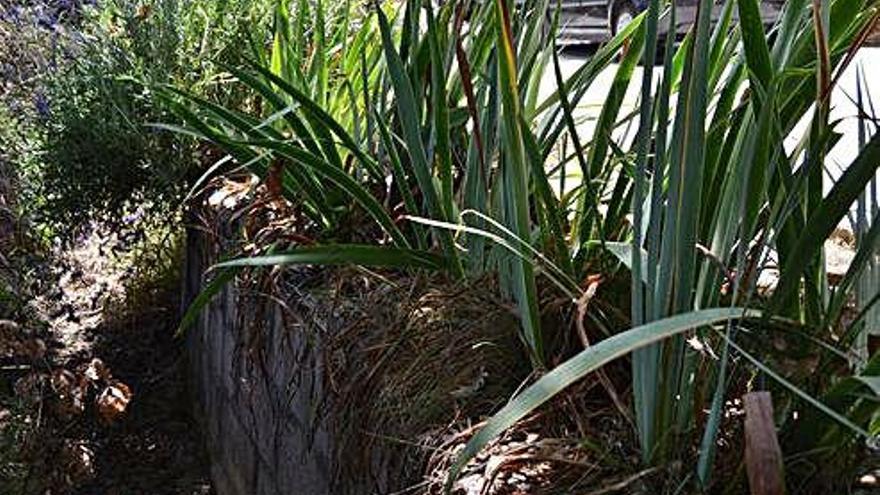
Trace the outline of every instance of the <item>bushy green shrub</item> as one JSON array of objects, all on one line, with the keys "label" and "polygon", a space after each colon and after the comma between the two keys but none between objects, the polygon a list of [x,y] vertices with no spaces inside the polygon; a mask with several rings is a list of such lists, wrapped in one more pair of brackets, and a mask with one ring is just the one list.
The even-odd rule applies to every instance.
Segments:
[{"label": "bushy green shrub", "polygon": [[24,201],[33,216],[57,234],[70,234],[93,219],[118,223],[133,213],[164,217],[177,206],[190,178],[193,164],[199,161],[198,151],[191,139],[155,131],[147,124],[169,120],[163,109],[153,103],[148,87],[171,83],[225,101],[234,101],[238,95],[223,82],[224,75],[217,62],[236,63],[255,40],[241,28],[258,26],[267,2],[238,0],[215,2],[190,2],[175,0],[107,0],[98,2],[60,1],[22,2],[6,8],[0,21],[0,60],[4,76],[2,98],[5,109],[0,125],[5,157],[22,177]]}]

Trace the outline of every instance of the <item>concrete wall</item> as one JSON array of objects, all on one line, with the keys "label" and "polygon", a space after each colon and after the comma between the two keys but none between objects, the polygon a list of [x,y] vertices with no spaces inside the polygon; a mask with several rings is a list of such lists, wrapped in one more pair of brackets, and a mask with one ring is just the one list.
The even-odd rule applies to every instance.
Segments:
[{"label": "concrete wall", "polygon": [[[230,284],[218,295],[203,313],[197,325],[189,329],[187,337],[194,392],[212,464],[212,475],[218,495],[245,495],[359,493],[355,488],[334,486],[332,438],[326,426],[328,418],[316,419],[317,402],[323,395],[320,343],[306,337],[307,333],[295,329],[301,322],[289,314],[283,315],[277,304],[263,305],[264,314],[237,297],[236,288]],[[187,238],[184,298],[185,307],[201,290],[204,270],[215,261],[219,250],[217,235],[202,229],[190,229]],[[255,323],[259,328],[259,341],[254,341],[250,331]],[[263,315],[255,319],[252,314]]]}]

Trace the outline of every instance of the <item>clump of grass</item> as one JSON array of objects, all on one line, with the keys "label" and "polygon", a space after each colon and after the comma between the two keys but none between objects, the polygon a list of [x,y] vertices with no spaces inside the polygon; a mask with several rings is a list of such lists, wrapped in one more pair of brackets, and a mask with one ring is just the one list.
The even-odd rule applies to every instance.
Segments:
[{"label": "clump of grass", "polygon": [[[220,264],[226,269],[283,264],[352,264],[440,271],[457,280],[497,273],[502,294],[517,305],[520,338],[540,379],[503,407],[469,443],[450,477],[493,438],[564,389],[611,360],[632,353],[632,402],[644,464],[666,464],[698,452],[695,471],[677,482],[712,488],[717,435],[729,390],[757,375],[770,379],[780,411],[816,410],[816,420],[783,420],[782,431],[807,431],[806,442],[789,453],[808,453],[830,434],[839,440],[824,455],[873,437],[872,422],[877,413],[872,364],[825,369],[823,380],[793,382],[741,346],[742,335],[757,335],[766,343],[781,320],[805,339],[845,353],[831,341],[841,306],[854,287],[840,285],[832,298],[822,259],[823,244],[875,175],[880,156],[880,136],[865,139],[862,151],[823,197],[822,163],[833,142],[834,123],[827,118],[834,74],[845,68],[880,16],[877,5],[861,0],[825,3],[790,0],[769,32],[755,0],[726,0],[719,21],[712,23],[710,0],[700,0],[695,23],[681,44],[658,38],[657,27],[665,6],[658,1],[599,50],[567,80],[559,73],[558,52],[542,33],[549,1],[520,4],[507,1],[447,3],[438,8],[408,0],[396,11],[384,3],[361,11],[349,3],[328,23],[321,0],[300,10],[279,2],[271,51],[231,72],[263,102],[258,111],[224,107],[169,87],[158,92],[185,123],[185,127],[164,126],[213,142],[228,152],[231,159],[206,172],[206,178],[227,166],[247,165],[255,174],[274,181],[318,233],[313,243]],[[548,371],[551,356],[541,324],[535,277],[545,276],[572,304],[605,328],[610,336]],[[589,305],[591,274],[611,252],[631,274],[631,328],[621,328]],[[604,69],[615,73],[592,136],[580,136],[574,112],[587,90]],[[756,290],[757,279],[772,255],[780,262],[780,282],[766,302]],[[622,103],[628,85],[635,84],[639,60],[643,64],[639,110],[627,114]],[[547,99],[539,99],[537,84],[552,65],[558,86]],[[781,145],[803,117],[812,123],[792,150]],[[578,168],[581,180],[571,188],[554,188],[556,175],[566,175],[569,166]],[[653,84],[655,49],[665,44],[661,83]],[[715,349],[716,359],[685,344],[692,337]],[[871,259],[865,255],[849,269],[855,278]],[[559,155],[557,146],[564,136],[574,145]],[[633,140],[620,133],[631,124],[639,130]],[[871,253],[876,244],[863,240],[858,249]],[[732,366],[734,359],[748,363],[747,370]]]},{"label": "clump of grass", "polygon": [[399,476],[389,482],[401,489],[420,480],[429,451],[422,443],[432,440],[423,438],[428,432],[442,430],[457,418],[475,417],[495,409],[524,379],[526,358],[515,338],[516,320],[508,307],[499,300],[495,280],[486,278],[466,284],[444,283],[436,278],[392,278],[394,286],[343,270],[331,276],[346,281],[329,296],[328,312],[343,310],[342,327],[328,338],[328,383],[336,384],[326,407],[340,439],[338,468],[347,476],[360,479],[378,462]]}]

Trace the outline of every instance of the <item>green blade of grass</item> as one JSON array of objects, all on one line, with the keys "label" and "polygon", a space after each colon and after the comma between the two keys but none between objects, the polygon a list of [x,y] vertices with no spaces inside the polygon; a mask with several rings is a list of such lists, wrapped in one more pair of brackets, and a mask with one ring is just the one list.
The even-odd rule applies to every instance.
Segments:
[{"label": "green blade of grass", "polygon": [[[335,141],[330,137],[335,135],[343,146],[356,156],[365,168],[377,181],[384,178],[375,161],[363,152],[352,137],[336,119],[312,100],[304,93],[257,64],[252,62],[251,67],[277,86],[302,107],[305,112],[312,116],[310,120],[313,130],[321,130],[319,139],[335,148]],[[342,168],[341,163],[334,160],[333,163]],[[240,75],[243,71],[237,71]]]},{"label": "green blade of grass", "polygon": [[175,333],[175,337],[179,337],[196,322],[201,312],[213,298],[223,290],[225,286],[231,282],[240,269],[250,267],[279,266],[295,264],[334,265],[354,265],[435,270],[442,270],[445,266],[445,259],[434,254],[416,250],[365,245],[353,245],[335,244],[333,245],[309,246],[275,254],[230,260],[213,265],[209,271],[217,270],[217,274],[201,291],[188,307]]},{"label": "green blade of grass", "polygon": [[446,492],[450,493],[453,484],[466,464],[478,454],[480,450],[504,431],[572,384],[604,365],[637,349],[698,327],[706,326],[736,318],[757,318],[761,313],[740,308],[715,308],[680,314],[675,316],[636,327],[603,340],[572,357],[546,374],[519,394],[487,421],[486,425],[471,438],[450,469],[446,484]]},{"label": "green blade of grass", "polygon": [[853,422],[847,417],[832,409],[825,404],[796,386],[767,366],[754,356],[732,341],[728,340],[728,344],[760,370],[775,381],[796,395],[815,408],[856,434],[868,440],[872,440],[873,436],[862,428]]},{"label": "green blade of grass", "polygon": [[[646,321],[645,289],[647,254],[643,249],[644,244],[642,230],[648,156],[654,121],[652,95],[654,61],[657,52],[658,26],[660,4],[658,0],[650,0],[644,25],[645,47],[642,60],[643,72],[641,95],[634,190],[631,206],[633,217],[632,227],[633,235],[630,248],[631,290],[631,313],[633,325],[640,325]],[[634,351],[632,361],[632,380],[635,417],[640,444],[646,452],[650,447],[654,423],[653,412],[646,405],[650,403],[650,398],[656,385],[653,378],[656,374],[656,349],[649,348]]]},{"label": "green blade of grass", "polygon": [[419,209],[407,181],[407,177],[396,149],[394,139],[388,129],[386,124],[382,118],[376,118],[376,123],[380,133],[381,142],[389,158],[392,175],[400,193],[407,211],[410,214],[419,214]]},{"label": "green blade of grass", "polygon": [[[376,14],[378,18],[387,67],[395,90],[398,113],[401,123],[404,140],[407,146],[412,166],[429,214],[439,219],[448,220],[441,205],[422,140],[417,108],[412,84],[405,70],[401,56],[394,47],[387,18],[380,8],[376,8]],[[451,235],[447,232],[441,232],[439,236],[441,245],[450,261],[452,273],[458,276],[463,275],[463,269]]]},{"label": "green blade of grass", "polygon": [[473,227],[463,224],[455,224],[418,217],[408,216],[404,218],[413,222],[432,227],[448,230],[457,234],[463,233],[470,234],[486,239],[503,248],[518,258],[532,266],[539,266],[543,268],[542,273],[571,299],[575,300],[583,294],[576,282],[544,255],[535,249],[527,242],[517,236],[497,222],[479,214],[474,211],[464,211],[462,215],[469,213],[477,215],[503,234],[498,234],[482,228]]},{"label": "green blade of grass", "polygon": [[[225,124],[235,129],[248,139],[261,140],[259,139],[283,140],[283,136],[268,125],[269,119],[260,122],[246,115],[232,111],[192,94],[173,88],[166,88],[172,93],[192,102],[200,108],[215,116]],[[294,187],[289,187],[287,192],[297,196],[302,193],[310,207],[322,215],[319,223],[326,227],[332,224],[330,220],[334,216],[323,190],[312,174],[297,167],[286,169],[295,181]],[[229,146],[220,141],[221,146]],[[244,163],[252,163],[252,160]]]},{"label": "green blade of grass", "polygon": [[[633,74],[644,49],[645,33],[642,28],[634,33],[619,65],[597,121],[587,159],[587,175],[582,178],[585,185],[596,179],[603,169],[612,140],[612,133]],[[572,223],[571,237],[577,248],[576,253],[577,259],[582,260],[586,253],[580,246],[586,246],[591,236],[591,226],[594,222],[601,223],[590,204],[598,204],[599,197],[590,198],[590,193],[581,195]]]},{"label": "green blade of grass", "polygon": [[544,230],[549,233],[549,237],[554,245],[557,264],[561,266],[564,271],[573,277],[575,273],[568,248],[565,242],[565,233],[564,229],[565,219],[562,211],[550,185],[548,175],[542,167],[543,161],[540,154],[540,150],[535,138],[524,119],[521,119],[520,125],[526,152],[532,170],[533,186],[537,193],[537,197],[541,202],[546,212],[547,221]]},{"label": "green blade of grass", "polygon": [[[229,66],[225,68],[233,75],[261,96],[277,111],[282,111],[290,108],[289,102],[276,92],[273,87],[250,73],[235,67]],[[296,138],[302,142],[312,153],[320,155],[322,154],[321,148],[318,144],[318,140],[306,126],[305,124],[295,112],[286,112],[284,117],[290,126]],[[268,69],[264,69],[276,79],[276,83],[285,81],[274,74]]]},{"label": "green blade of grass", "polygon": [[746,60],[749,71],[752,90],[758,93],[752,97],[758,98],[759,105],[765,99],[773,74],[769,48],[767,43],[767,39],[763,29],[763,23],[760,12],[760,6],[756,0],[738,0],[738,9]]},{"label": "green blade of grass", "polygon": [[433,13],[429,7],[427,11],[428,27],[428,39],[431,62],[431,86],[433,121],[433,131],[436,142],[436,148],[435,152],[441,186],[440,193],[440,202],[446,219],[454,218],[454,205],[452,159],[450,147],[450,141],[449,118],[447,105],[446,80],[444,73],[444,64],[439,45],[439,36]]},{"label": "green blade of grass", "polygon": [[196,323],[201,312],[211,301],[229,282],[233,280],[237,272],[235,269],[224,269],[219,272],[200,292],[188,307],[181,320],[175,332],[175,338],[182,336],[186,330]]},{"label": "green blade of grass", "polygon": [[834,329],[840,321],[849,295],[849,290],[865,270],[870,268],[873,262],[872,258],[876,256],[877,247],[880,243],[880,218],[876,218],[868,231],[860,241],[858,250],[842,280],[838,284],[832,296],[827,314],[830,326]]},{"label": "green blade of grass", "polygon": [[828,237],[844,216],[868,183],[875,175],[880,163],[880,132],[870,140],[809,218],[790,255],[783,265],[779,282],[770,305],[777,311],[781,311],[792,303],[796,296],[803,267],[810,265]]},{"label": "green blade of grass", "polygon": [[[682,56],[682,74],[673,128],[673,137],[669,158],[667,203],[664,212],[658,270],[652,309],[654,318],[689,311],[694,307],[693,292],[696,268],[695,250],[703,201],[702,182],[705,152],[705,123],[708,104],[709,42],[712,1],[700,0],[697,11],[697,20],[690,32],[692,42],[675,56]],[[693,402],[690,395],[695,391],[683,377],[689,376],[695,363],[693,354],[689,352],[679,335],[664,342],[656,357],[651,355],[652,365],[658,368],[655,392],[646,394],[646,399],[657,401],[646,405],[654,416],[654,438],[646,438],[648,450],[642,454],[657,462],[676,456],[680,448],[673,431],[684,431],[693,418]]]},{"label": "green blade of grass", "polygon": [[[531,237],[529,212],[528,175],[523,139],[520,127],[520,98],[517,85],[517,63],[509,12],[505,0],[495,0],[498,64],[498,80],[502,104],[502,123],[503,137],[500,146],[504,152],[501,171],[503,184],[501,206],[507,226],[518,238],[527,239]],[[537,306],[537,292],[532,266],[520,259],[513,259],[508,266],[511,288],[518,305],[524,340],[527,344],[533,364],[537,369],[544,366],[544,349]]]},{"label": "green blade of grass", "polygon": [[302,247],[283,252],[266,255],[235,259],[216,264],[213,268],[219,269],[310,264],[311,265],[359,265],[364,266],[442,270],[446,265],[445,259],[435,254],[417,250],[409,249],[366,245],[346,244],[331,244]]},{"label": "green blade of grass", "polygon": [[241,143],[261,148],[272,150],[300,164],[307,166],[315,173],[333,182],[344,191],[355,201],[363,207],[391,238],[398,247],[409,247],[409,242],[384,208],[374,196],[350,175],[304,149],[281,141],[267,140],[258,140]]}]

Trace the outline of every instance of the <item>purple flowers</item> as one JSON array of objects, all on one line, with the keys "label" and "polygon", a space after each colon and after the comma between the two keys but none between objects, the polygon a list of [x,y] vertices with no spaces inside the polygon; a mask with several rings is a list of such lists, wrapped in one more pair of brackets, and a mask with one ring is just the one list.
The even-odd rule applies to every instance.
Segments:
[{"label": "purple flowers", "polygon": [[144,217],[144,211],[142,207],[139,207],[137,210],[124,216],[122,220],[124,224],[128,224],[129,225],[133,224],[139,220]]},{"label": "purple flowers", "polygon": [[4,21],[10,22],[16,25],[20,25],[22,16],[22,7],[18,5],[15,5],[10,7],[5,8],[0,16],[0,18]]},{"label": "purple flowers", "polygon": [[42,8],[37,14],[37,22],[39,26],[50,30],[54,30],[58,20],[58,16],[57,12],[47,12],[45,8]]},{"label": "purple flowers", "polygon": [[49,102],[45,95],[41,90],[34,95],[34,107],[37,113],[41,118],[45,119],[50,116],[50,109]]},{"label": "purple flowers", "polygon": [[51,116],[50,94],[44,87],[43,76],[56,72],[61,61],[74,59],[76,51],[74,46],[81,37],[79,26],[83,10],[96,2],[89,0],[35,0],[10,4],[0,0],[0,82],[0,104],[10,109],[15,105],[19,110],[26,107],[38,118],[45,120]]},{"label": "purple flowers", "polygon": [[97,0],[47,0],[42,2],[37,2],[25,7],[19,5],[7,6],[0,11],[0,20],[20,26],[25,23],[31,24],[43,29],[54,31],[58,29],[59,25],[65,23],[65,19],[76,19],[82,11],[83,7],[95,5]]}]

